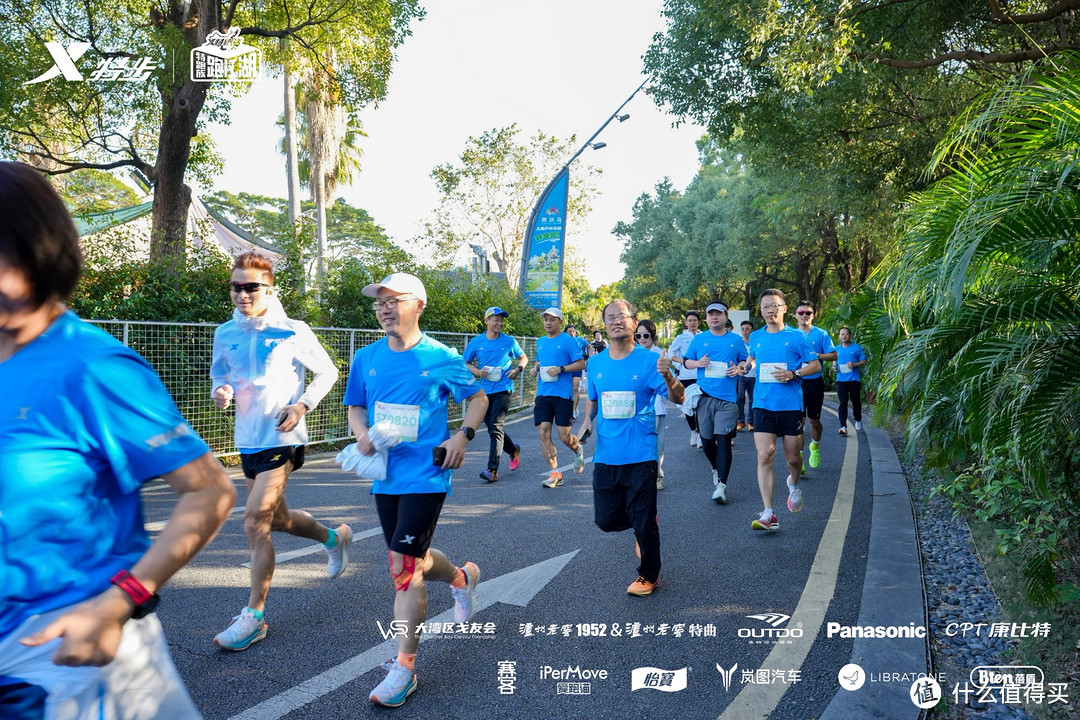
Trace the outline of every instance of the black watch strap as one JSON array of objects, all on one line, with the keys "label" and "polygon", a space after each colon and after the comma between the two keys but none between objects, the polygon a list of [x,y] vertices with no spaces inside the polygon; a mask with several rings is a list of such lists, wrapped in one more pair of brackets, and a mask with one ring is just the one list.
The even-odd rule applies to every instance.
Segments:
[{"label": "black watch strap", "polygon": [[465,434],[468,441],[470,441],[474,438],[475,434],[475,430],[473,428],[466,426],[462,426],[461,430]]}]

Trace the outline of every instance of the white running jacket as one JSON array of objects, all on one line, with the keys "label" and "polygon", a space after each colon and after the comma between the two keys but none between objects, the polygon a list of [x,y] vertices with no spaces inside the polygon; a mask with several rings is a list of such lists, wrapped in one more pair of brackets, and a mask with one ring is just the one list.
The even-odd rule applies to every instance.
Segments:
[{"label": "white running jacket", "polygon": [[[306,323],[287,318],[278,298],[271,296],[266,313],[250,319],[234,309],[233,318],[215,329],[211,370],[212,392],[225,384],[233,388],[236,407],[235,442],[239,449],[258,450],[305,444],[309,438],[304,417],[291,432],[276,431],[278,415],[286,405],[301,402],[312,411],[337,381],[339,373],[333,361]],[[305,392],[305,368],[314,372],[314,380]]]}]

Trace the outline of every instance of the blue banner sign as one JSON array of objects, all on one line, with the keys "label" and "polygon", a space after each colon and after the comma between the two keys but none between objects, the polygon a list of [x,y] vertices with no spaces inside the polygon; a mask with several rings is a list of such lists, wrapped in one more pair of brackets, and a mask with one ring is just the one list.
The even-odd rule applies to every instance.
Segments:
[{"label": "blue banner sign", "polygon": [[569,178],[569,166],[565,166],[548,185],[533,210],[526,235],[521,276],[521,289],[526,303],[540,310],[550,307],[561,307],[561,298],[566,226],[566,213]]}]

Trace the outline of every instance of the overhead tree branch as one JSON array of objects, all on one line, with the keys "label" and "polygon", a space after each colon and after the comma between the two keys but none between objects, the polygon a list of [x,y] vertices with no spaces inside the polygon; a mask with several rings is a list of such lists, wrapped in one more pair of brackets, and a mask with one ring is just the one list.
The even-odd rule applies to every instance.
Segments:
[{"label": "overhead tree branch", "polygon": [[935,57],[918,60],[904,60],[867,53],[853,53],[853,57],[891,67],[906,69],[919,69],[938,66],[948,62],[971,62],[987,64],[1016,63],[1037,60],[1046,56],[1070,50],[1080,50],[1080,44],[1072,43],[1059,43],[1054,45],[1013,52],[1002,52],[994,53],[970,50],[953,51]]}]

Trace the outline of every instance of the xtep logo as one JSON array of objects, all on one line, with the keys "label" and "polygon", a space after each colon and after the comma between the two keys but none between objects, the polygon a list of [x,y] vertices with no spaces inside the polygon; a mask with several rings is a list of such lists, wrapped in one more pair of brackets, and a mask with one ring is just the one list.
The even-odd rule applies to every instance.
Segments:
[{"label": "xtep logo", "polygon": [[407,621],[403,620],[394,620],[385,629],[380,621],[376,621],[380,632],[385,640],[393,638],[403,637],[408,634],[409,626]]},{"label": "xtep logo", "polygon": [[724,670],[718,662],[715,667],[721,675],[723,681],[725,692],[729,690],[734,672],[735,672],[738,666],[737,663],[727,670]]},{"label": "xtep logo", "polygon": [[91,45],[91,43],[81,42],[72,42],[66,50],[60,42],[46,42],[45,46],[54,60],[54,65],[46,72],[34,79],[23,83],[23,85],[34,84],[50,80],[61,75],[68,81],[82,81],[83,77],[75,65],[75,61],[79,60]]}]

